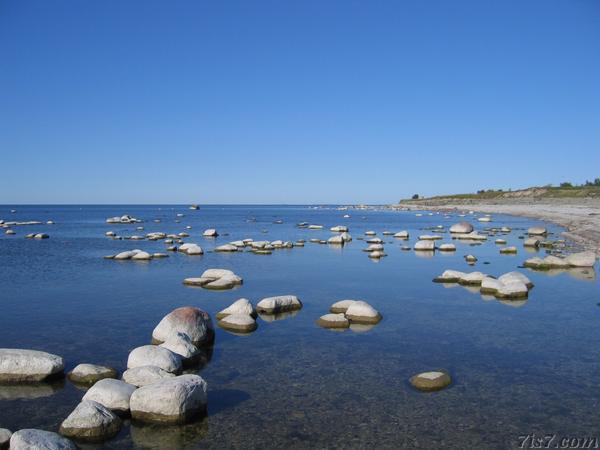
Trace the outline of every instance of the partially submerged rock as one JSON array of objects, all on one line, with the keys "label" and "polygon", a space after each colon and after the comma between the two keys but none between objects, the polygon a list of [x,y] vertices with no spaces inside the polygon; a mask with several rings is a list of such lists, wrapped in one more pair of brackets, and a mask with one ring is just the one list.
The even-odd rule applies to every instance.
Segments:
[{"label": "partially submerged rock", "polygon": [[182,332],[177,332],[176,334],[169,336],[167,340],[159,346],[167,349],[180,356],[183,362],[192,360],[199,354],[199,350],[192,342],[189,336]]},{"label": "partially submerged rock", "polygon": [[21,349],[0,349],[0,382],[5,382],[9,383],[18,382],[39,382],[54,377],[62,375],[64,370],[64,361],[62,357],[41,351]]},{"label": "partially submerged rock", "polygon": [[302,303],[295,295],[284,295],[282,296],[278,296],[266,298],[263,299],[257,304],[256,309],[258,313],[273,314],[289,311],[298,310],[302,308]]},{"label": "partially submerged rock", "polygon": [[466,222],[463,221],[453,225],[449,228],[450,233],[459,233],[463,234],[470,233],[473,231],[473,227],[470,223]]},{"label": "partially submerged rock", "polygon": [[203,236],[206,237],[217,237],[218,235],[217,231],[214,229],[207,229],[203,232]]},{"label": "partially submerged rock", "polygon": [[203,254],[204,253],[202,248],[198,245],[194,243],[185,243],[178,247],[178,251],[186,254],[192,256],[198,256]]},{"label": "partially submerged rock", "polygon": [[441,244],[438,248],[439,251],[446,252],[451,252],[456,251],[456,247],[454,244],[450,243],[443,243],[445,244]]},{"label": "partially submerged rock", "polygon": [[546,228],[545,227],[537,226],[533,226],[535,227],[530,227],[527,232],[527,234],[532,235],[546,235],[548,232]]},{"label": "partially submerged rock", "polygon": [[256,312],[253,307],[249,300],[244,298],[240,298],[228,307],[217,313],[216,318],[221,319],[229,315],[236,314],[243,314],[251,316],[256,318]]},{"label": "partially submerged rock", "polygon": [[63,435],[72,438],[87,441],[95,442],[108,439],[116,435],[121,428],[122,424],[121,419],[103,405],[94,401],[83,400],[61,424],[59,432]]},{"label": "partially submerged rock", "polygon": [[517,252],[517,248],[514,246],[507,246],[509,247],[504,247],[499,250],[500,253],[503,254],[516,254]]},{"label": "partially submerged rock", "polygon": [[183,283],[187,285],[200,286],[206,289],[221,290],[230,289],[243,283],[243,279],[231,271],[226,269],[208,269],[200,277],[194,278],[186,278]]},{"label": "partially submerged rock", "polygon": [[457,283],[466,275],[464,272],[452,270],[445,270],[441,275],[433,279],[434,282],[443,283]]},{"label": "partially submerged rock", "polygon": [[415,251],[434,251],[435,249],[435,244],[433,240],[420,240],[415,243],[414,248]]},{"label": "partially submerged rock", "polygon": [[435,391],[440,390],[450,385],[452,380],[449,374],[444,371],[430,371],[418,374],[410,378],[411,385],[417,389],[423,391]]},{"label": "partially submerged rock", "polygon": [[186,423],[205,412],[207,401],[207,384],[199,375],[182,375],[177,377],[162,380],[150,385],[139,388],[133,394],[130,402],[132,418],[142,422],[175,424]]},{"label": "partially submerged rock", "polygon": [[326,314],[322,316],[318,319],[316,323],[320,326],[326,328],[348,328],[350,325],[350,323],[343,313],[329,313],[331,314]]},{"label": "partially submerged rock", "polygon": [[256,330],[257,326],[255,319],[251,315],[240,313],[228,314],[217,322],[219,326],[227,330],[242,333],[248,333]]},{"label": "partially submerged rock", "polygon": [[351,322],[367,324],[375,324],[379,322],[382,318],[381,314],[370,305],[363,301],[356,301],[349,305],[349,306],[345,313],[346,318],[350,320]]},{"label": "partially submerged rock", "polygon": [[345,313],[350,306],[352,304],[356,302],[358,300],[345,299],[347,300],[342,300],[334,303],[330,308],[330,312],[335,314],[340,313]]},{"label": "partially submerged rock", "polygon": [[166,315],[154,329],[152,334],[153,342],[158,343],[162,343],[179,332],[187,334],[195,345],[204,345],[213,341],[214,337],[214,330],[211,318],[208,313],[198,308],[188,306],[178,308]]},{"label": "partially submerged rock", "polygon": [[92,364],[83,363],[77,365],[67,376],[72,381],[80,384],[91,385],[102,379],[109,378],[117,378],[117,372],[114,368]]},{"label": "partially submerged rock", "polygon": [[12,434],[10,441],[10,450],[76,450],[77,448],[75,444],[68,439],[56,433],[37,429],[22,429]]},{"label": "partially submerged rock", "polygon": [[4,428],[0,428],[0,449],[8,449],[9,444],[12,433],[10,430]]}]

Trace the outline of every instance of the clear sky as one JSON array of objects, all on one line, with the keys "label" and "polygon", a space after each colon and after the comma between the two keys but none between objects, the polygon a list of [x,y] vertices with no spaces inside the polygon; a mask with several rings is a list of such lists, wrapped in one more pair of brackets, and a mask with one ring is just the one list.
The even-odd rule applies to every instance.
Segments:
[{"label": "clear sky", "polygon": [[250,1],[0,0],[0,203],[388,203],[410,195],[470,192],[483,188],[514,188],[600,177],[600,0],[310,1]]}]

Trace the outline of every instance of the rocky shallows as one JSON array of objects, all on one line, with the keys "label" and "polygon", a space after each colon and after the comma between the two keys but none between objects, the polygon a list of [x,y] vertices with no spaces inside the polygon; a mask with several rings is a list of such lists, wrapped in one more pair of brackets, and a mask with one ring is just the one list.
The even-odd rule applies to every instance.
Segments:
[{"label": "rocky shallows", "polygon": [[590,268],[594,267],[597,258],[593,252],[581,252],[571,254],[563,258],[553,255],[549,255],[543,258],[537,257],[528,259],[524,262],[524,266],[530,268],[537,270],[562,269],[569,268]]},{"label": "rocky shallows", "polygon": [[0,382],[10,383],[29,382],[38,382],[63,375],[64,371],[64,361],[62,357],[41,351],[22,349],[0,349]]},{"label": "rocky shallows", "polygon": [[182,282],[187,285],[204,287],[205,289],[220,290],[224,290],[233,288],[243,283],[243,279],[230,270],[224,269],[207,269],[200,277],[192,278],[187,278]]}]

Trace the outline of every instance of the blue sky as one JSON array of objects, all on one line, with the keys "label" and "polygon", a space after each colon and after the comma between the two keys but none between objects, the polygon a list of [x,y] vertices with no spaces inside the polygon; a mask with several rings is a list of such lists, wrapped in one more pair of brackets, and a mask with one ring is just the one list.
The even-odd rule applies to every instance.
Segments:
[{"label": "blue sky", "polygon": [[600,177],[600,2],[594,0],[432,1],[158,1],[0,0],[0,203],[385,203],[418,193],[426,195],[577,181]]}]

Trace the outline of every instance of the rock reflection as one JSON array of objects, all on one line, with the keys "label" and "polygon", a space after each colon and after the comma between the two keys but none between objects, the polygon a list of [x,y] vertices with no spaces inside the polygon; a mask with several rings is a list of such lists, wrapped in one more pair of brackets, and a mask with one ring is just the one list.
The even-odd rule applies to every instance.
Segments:
[{"label": "rock reflection", "polygon": [[47,397],[51,396],[64,387],[65,383],[64,377],[50,382],[38,383],[12,384],[0,385],[0,401],[5,400],[17,400],[19,399],[30,400]]},{"label": "rock reflection", "polygon": [[420,251],[415,251],[414,254],[418,257],[428,259],[434,257],[435,253],[435,251],[430,251],[422,250]]},{"label": "rock reflection", "polygon": [[594,281],[596,278],[596,273],[594,268],[575,267],[567,268],[556,268],[545,270],[536,269],[527,267],[527,269],[533,272],[541,274],[551,277],[558,276],[562,274],[566,274],[575,279],[585,281]]},{"label": "rock reflection", "polygon": [[155,449],[159,450],[170,449],[168,450],[195,447],[200,447],[200,443],[208,434],[208,419],[205,417],[198,421],[190,424],[182,425],[171,425],[167,426],[132,423],[130,429],[131,439],[136,447],[148,449]]},{"label": "rock reflection", "polygon": [[291,318],[297,315],[300,311],[301,310],[293,310],[295,311],[290,311],[273,314],[259,313],[258,315],[263,321],[268,322],[273,322],[286,319]]}]

